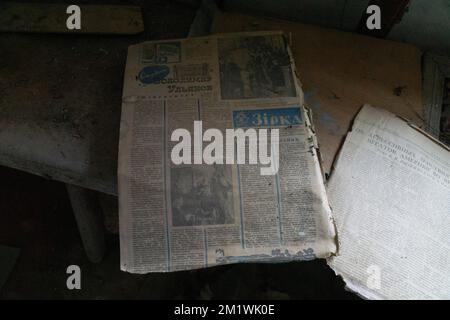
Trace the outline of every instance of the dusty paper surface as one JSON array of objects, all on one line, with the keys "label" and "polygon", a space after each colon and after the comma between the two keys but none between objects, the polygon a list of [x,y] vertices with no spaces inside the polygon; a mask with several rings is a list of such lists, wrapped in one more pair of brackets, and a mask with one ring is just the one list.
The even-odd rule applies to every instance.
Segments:
[{"label": "dusty paper surface", "polygon": [[411,126],[405,121],[386,111],[366,105],[359,113],[338,157],[327,189],[338,231],[340,256],[330,258],[329,264],[338,274],[342,275],[349,288],[367,298],[374,299],[450,299],[450,152],[445,147]]},{"label": "dusty paper surface", "polygon": [[[329,257],[336,249],[334,228],[317,155],[316,142],[307,111],[303,108],[303,95],[295,73],[295,66],[284,38],[280,32],[260,32],[142,43],[129,48],[125,78],[122,109],[118,175],[121,254],[121,269],[132,273],[163,272],[199,268],[228,263],[245,262],[276,262]],[[171,133],[178,128],[184,128],[193,133],[194,120],[202,120],[203,131],[209,128],[225,129],[266,127],[279,129],[279,168],[277,174],[261,176],[259,169],[265,165],[233,164],[183,164],[175,165],[171,159],[171,150],[179,141],[171,142]]]}]

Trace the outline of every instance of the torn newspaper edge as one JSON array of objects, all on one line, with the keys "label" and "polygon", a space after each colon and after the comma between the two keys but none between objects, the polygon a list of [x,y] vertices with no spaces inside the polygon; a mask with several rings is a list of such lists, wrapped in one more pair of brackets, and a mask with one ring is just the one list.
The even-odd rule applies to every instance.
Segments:
[{"label": "torn newspaper edge", "polygon": [[349,289],[368,299],[450,299],[450,151],[444,145],[408,122],[388,112],[365,105],[355,119],[352,129],[347,135],[345,142],[336,160],[327,189],[339,236],[339,255],[327,260],[336,274],[342,276]]}]

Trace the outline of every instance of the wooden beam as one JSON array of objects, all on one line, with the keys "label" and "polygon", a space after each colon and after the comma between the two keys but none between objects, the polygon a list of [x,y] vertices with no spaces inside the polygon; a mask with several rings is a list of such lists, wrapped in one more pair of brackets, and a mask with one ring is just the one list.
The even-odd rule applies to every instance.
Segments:
[{"label": "wooden beam", "polygon": [[144,31],[144,26],[140,7],[130,6],[94,5],[79,5],[81,12],[81,30],[68,30],[66,26],[66,21],[69,16],[66,12],[68,4],[17,3],[13,2],[0,2],[0,32],[22,32],[45,33],[76,33],[99,34],[136,34]]}]

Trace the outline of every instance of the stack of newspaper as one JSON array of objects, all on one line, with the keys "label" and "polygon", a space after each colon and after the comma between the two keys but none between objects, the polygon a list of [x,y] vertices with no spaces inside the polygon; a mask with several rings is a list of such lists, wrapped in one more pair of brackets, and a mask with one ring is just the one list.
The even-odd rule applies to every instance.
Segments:
[{"label": "stack of newspaper", "polygon": [[129,48],[124,87],[119,152],[119,203],[122,270],[135,273],[178,271],[239,262],[275,262],[327,258],[331,267],[344,278],[349,288],[368,298],[450,298],[450,151],[403,120],[385,111],[366,106],[361,110],[343,146],[326,190],[320,164],[320,155],[310,113],[303,103],[303,95],[290,50],[282,32],[258,32],[219,35],[197,38],[142,43]]}]

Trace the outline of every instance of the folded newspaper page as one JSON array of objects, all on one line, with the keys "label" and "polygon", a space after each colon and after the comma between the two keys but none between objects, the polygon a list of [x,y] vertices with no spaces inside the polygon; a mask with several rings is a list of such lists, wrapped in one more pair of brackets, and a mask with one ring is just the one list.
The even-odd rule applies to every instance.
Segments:
[{"label": "folded newspaper page", "polygon": [[303,106],[303,96],[290,51],[281,32],[259,32],[221,35],[188,39],[147,42],[129,47],[125,78],[122,109],[118,172],[121,258],[121,269],[133,273],[162,272],[202,268],[222,264],[242,262],[277,262],[328,257],[336,251],[335,231],[321,172],[316,140],[309,114]]},{"label": "folded newspaper page", "polygon": [[450,299],[450,150],[443,145],[404,120],[388,112],[365,105],[357,116],[338,157],[328,185],[328,193],[339,235],[339,256],[329,259],[329,264],[345,281],[349,289],[369,299]]}]

